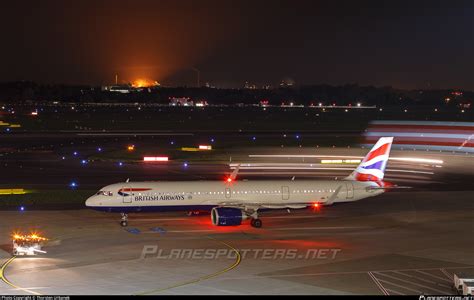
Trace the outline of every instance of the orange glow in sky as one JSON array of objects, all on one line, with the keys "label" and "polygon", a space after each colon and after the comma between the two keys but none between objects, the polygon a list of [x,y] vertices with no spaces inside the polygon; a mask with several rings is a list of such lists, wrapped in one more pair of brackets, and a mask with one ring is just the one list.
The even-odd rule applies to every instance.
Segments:
[{"label": "orange glow in sky", "polygon": [[137,79],[132,82],[132,86],[136,88],[150,87],[155,86],[159,86],[160,84],[156,81],[151,80],[142,78],[138,78],[140,79]]}]

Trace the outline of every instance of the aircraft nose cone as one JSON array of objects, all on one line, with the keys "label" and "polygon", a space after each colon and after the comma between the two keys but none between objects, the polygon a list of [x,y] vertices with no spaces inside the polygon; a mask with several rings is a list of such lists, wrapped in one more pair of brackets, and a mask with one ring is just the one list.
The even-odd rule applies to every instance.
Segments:
[{"label": "aircraft nose cone", "polygon": [[98,200],[94,198],[96,197],[90,197],[86,200],[85,205],[88,207],[92,207],[97,205],[97,201],[95,200]]}]

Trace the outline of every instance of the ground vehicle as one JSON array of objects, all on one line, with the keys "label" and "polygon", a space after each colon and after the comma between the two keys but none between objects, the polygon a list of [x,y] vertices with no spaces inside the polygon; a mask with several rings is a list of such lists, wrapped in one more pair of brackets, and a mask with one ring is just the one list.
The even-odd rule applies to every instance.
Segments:
[{"label": "ground vehicle", "polygon": [[42,250],[42,245],[47,239],[36,234],[24,235],[18,234],[14,234],[12,239],[13,247],[13,255],[18,256],[28,256],[37,255],[37,253],[47,253]]}]

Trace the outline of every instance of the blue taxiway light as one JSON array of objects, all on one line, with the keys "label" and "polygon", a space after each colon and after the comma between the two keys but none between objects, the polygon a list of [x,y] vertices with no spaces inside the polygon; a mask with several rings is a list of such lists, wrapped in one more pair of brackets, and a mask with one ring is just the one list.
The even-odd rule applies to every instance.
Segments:
[{"label": "blue taxiway light", "polygon": [[24,211],[25,210],[24,206],[22,206],[18,209],[20,209],[20,211]]},{"label": "blue taxiway light", "polygon": [[77,150],[76,152],[75,150],[73,153],[74,156],[77,156],[78,154]]}]

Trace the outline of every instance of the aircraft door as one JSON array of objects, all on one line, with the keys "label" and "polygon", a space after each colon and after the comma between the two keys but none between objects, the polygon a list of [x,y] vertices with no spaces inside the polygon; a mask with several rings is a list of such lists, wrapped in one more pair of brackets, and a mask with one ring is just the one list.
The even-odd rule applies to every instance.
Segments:
[{"label": "aircraft door", "polygon": [[287,186],[282,186],[282,200],[289,200],[290,195],[289,194],[289,187]]},{"label": "aircraft door", "polygon": [[353,199],[354,195],[354,191],[353,184],[349,182],[346,182],[347,194],[347,199]]},{"label": "aircraft door", "polygon": [[132,201],[133,193],[132,188],[128,187],[130,186],[126,186],[122,188],[119,193],[120,194],[122,195],[122,199],[123,203],[132,203]]}]

